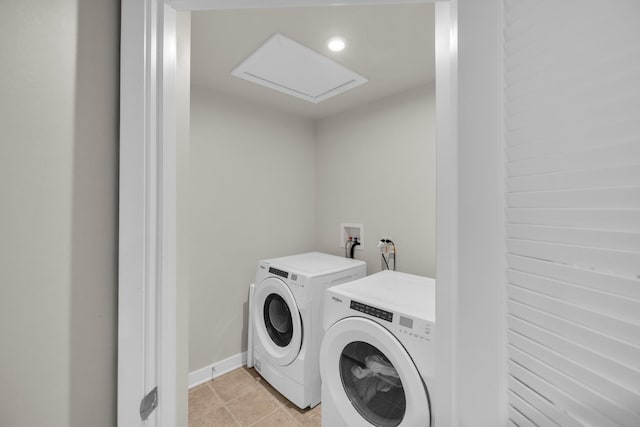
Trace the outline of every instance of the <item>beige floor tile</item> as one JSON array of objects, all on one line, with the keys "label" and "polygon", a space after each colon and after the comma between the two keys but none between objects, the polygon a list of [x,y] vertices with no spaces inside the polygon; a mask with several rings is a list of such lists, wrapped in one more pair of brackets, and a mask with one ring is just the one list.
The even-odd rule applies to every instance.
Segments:
[{"label": "beige floor tile", "polygon": [[189,391],[189,413],[197,416],[211,406],[218,406],[221,404],[221,400],[213,390],[209,387],[209,383],[205,383]]},{"label": "beige floor tile", "polygon": [[239,425],[224,406],[215,406],[210,408],[197,416],[192,417],[190,412],[189,417],[189,427],[239,427]]},{"label": "beige floor tile", "polygon": [[265,417],[259,420],[252,424],[252,426],[267,427],[284,427],[295,426],[297,427],[297,423],[293,419],[283,408],[278,408],[273,412]]},{"label": "beige floor tile", "polygon": [[314,408],[310,410],[310,413],[313,414],[317,415],[319,418],[321,415],[321,409],[322,405],[320,404],[314,407]]},{"label": "beige floor tile", "polygon": [[314,427],[321,427],[321,404],[311,409],[299,409],[276,390],[253,369],[241,368],[207,383],[201,385],[189,391],[189,427],[237,427],[241,426],[264,427],[299,427],[303,426]]},{"label": "beige floor tile", "polygon": [[280,405],[284,405],[291,404],[289,400],[274,388],[264,379],[260,377],[258,380],[259,381],[259,385],[263,388],[272,396],[273,396]]},{"label": "beige floor tile", "polygon": [[301,409],[296,406],[288,400],[284,407],[286,411],[290,414],[297,423],[304,425],[308,425],[308,419],[314,415],[313,409],[305,408],[307,409]]},{"label": "beige floor tile", "polygon": [[228,402],[254,389],[258,386],[258,382],[242,369],[237,369],[228,374],[215,379],[210,384],[211,386],[222,400],[224,402]]},{"label": "beige floor tile", "polygon": [[246,366],[240,369],[244,370],[247,373],[254,378],[259,378],[261,377],[259,373],[253,368],[247,368]]},{"label": "beige floor tile", "polygon": [[267,391],[260,387],[257,387],[245,395],[232,401],[226,403],[226,407],[243,426],[248,426],[264,417],[280,407],[277,402]]},{"label": "beige floor tile", "polygon": [[316,414],[312,414],[308,416],[301,422],[300,421],[301,426],[306,427],[321,427],[321,419],[320,415]]}]

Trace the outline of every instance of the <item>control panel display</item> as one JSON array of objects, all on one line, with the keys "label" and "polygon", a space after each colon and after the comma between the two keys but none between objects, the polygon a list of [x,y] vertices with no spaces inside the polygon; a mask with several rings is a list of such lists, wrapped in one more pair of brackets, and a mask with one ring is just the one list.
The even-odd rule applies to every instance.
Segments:
[{"label": "control panel display", "polygon": [[400,326],[406,327],[410,329],[414,328],[413,327],[413,319],[404,317],[405,316],[400,316],[399,318],[399,322]]},{"label": "control panel display", "polygon": [[271,273],[277,275],[286,279],[288,278],[289,274],[288,272],[284,271],[271,267],[269,269],[269,273]]},{"label": "control panel display", "polygon": [[384,320],[392,323],[393,317],[393,313],[371,306],[352,300],[351,299],[350,308],[361,312]]}]

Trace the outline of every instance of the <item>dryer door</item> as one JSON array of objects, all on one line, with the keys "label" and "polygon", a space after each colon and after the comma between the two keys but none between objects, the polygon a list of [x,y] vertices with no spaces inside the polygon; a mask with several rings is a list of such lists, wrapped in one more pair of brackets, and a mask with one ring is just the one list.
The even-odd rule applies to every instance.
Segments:
[{"label": "dryer door", "polygon": [[302,341],[302,325],[299,311],[292,293],[284,281],[274,277],[269,277],[256,286],[253,307],[252,317],[257,338],[266,351],[265,357],[272,363],[282,366],[290,364],[297,356],[300,350]]},{"label": "dryer door", "polygon": [[429,400],[427,390],[413,361],[401,343],[385,328],[373,321],[360,317],[350,317],[339,321],[329,328],[324,337],[320,353],[320,368],[323,385],[333,398],[333,402],[342,419],[350,426],[407,427],[412,426],[429,426],[431,421]]}]

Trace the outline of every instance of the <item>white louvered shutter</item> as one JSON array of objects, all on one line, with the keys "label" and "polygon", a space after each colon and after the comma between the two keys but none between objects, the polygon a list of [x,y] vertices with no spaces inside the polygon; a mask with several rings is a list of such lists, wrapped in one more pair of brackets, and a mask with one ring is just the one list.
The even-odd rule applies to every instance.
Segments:
[{"label": "white louvered shutter", "polygon": [[504,0],[505,149],[506,153],[508,402],[509,425],[528,426],[640,426],[640,0],[579,1],[575,0]]}]

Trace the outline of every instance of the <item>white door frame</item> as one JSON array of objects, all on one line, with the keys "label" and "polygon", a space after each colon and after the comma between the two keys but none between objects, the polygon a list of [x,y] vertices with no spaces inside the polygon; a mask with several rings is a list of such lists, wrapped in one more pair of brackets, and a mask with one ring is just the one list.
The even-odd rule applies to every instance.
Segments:
[{"label": "white door frame", "polygon": [[[177,418],[176,402],[177,354],[176,337],[176,116],[175,94],[176,64],[176,11],[253,8],[420,3],[435,2],[436,30],[437,194],[437,278],[436,306],[438,322],[435,389],[432,394],[432,408],[436,426],[457,426],[455,390],[457,291],[457,76],[457,1],[416,0],[314,0],[122,0],[121,10],[120,171],[118,355],[118,426],[174,426]],[[140,400],[158,385],[158,407],[144,423],[140,417]]]}]

